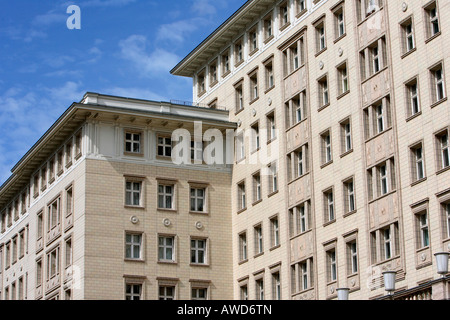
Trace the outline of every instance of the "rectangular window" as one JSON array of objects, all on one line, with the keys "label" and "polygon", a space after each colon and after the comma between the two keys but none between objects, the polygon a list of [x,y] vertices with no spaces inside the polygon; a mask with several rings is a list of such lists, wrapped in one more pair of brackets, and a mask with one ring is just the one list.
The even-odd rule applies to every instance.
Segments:
[{"label": "rectangular window", "polygon": [[194,300],[207,300],[208,296],[208,289],[206,288],[192,288],[191,291],[191,299]]},{"label": "rectangular window", "polygon": [[246,201],[247,201],[246,197],[246,193],[245,182],[242,182],[237,185],[238,195],[238,210],[244,210],[247,206]]},{"label": "rectangular window", "polygon": [[60,222],[61,215],[60,212],[60,199],[59,197],[51,203],[47,208],[48,215],[47,216],[47,230],[49,231],[59,226]]},{"label": "rectangular window", "polygon": [[307,105],[306,93],[307,92],[303,91],[285,103],[286,111],[286,127],[289,128],[301,122],[306,119],[307,115],[307,108],[306,103]]},{"label": "rectangular window", "polygon": [[418,245],[418,249],[424,248],[429,246],[430,244],[429,228],[428,219],[428,215],[427,211],[423,211],[418,214],[416,214],[416,224],[417,232],[419,236],[417,240]]},{"label": "rectangular window", "polygon": [[16,263],[17,261],[17,255],[18,249],[17,240],[17,236],[14,236],[12,239],[12,264]]},{"label": "rectangular window", "polygon": [[348,92],[349,90],[349,82],[347,65],[348,64],[344,63],[337,67],[338,81],[338,95],[342,95]]},{"label": "rectangular window", "polygon": [[207,264],[207,240],[205,239],[191,239],[191,263],[196,264]]},{"label": "rectangular window", "polygon": [[243,41],[242,36],[240,39],[235,42],[234,47],[235,65],[238,66],[239,64],[243,62]]},{"label": "rectangular window", "polygon": [[66,269],[71,266],[72,266],[73,260],[73,255],[72,238],[70,237],[65,240],[65,257],[64,266]]},{"label": "rectangular window", "polygon": [[313,269],[313,259],[309,258],[291,266],[291,282],[292,292],[302,292],[311,288],[314,286]]},{"label": "rectangular window", "polygon": [[280,23],[280,29],[282,29],[286,27],[289,23],[290,22],[289,15],[289,10],[288,1],[284,1],[279,7],[279,11],[280,15],[279,19]]},{"label": "rectangular window", "polygon": [[270,112],[272,113],[268,114],[266,119],[267,121],[267,128],[268,140],[269,142],[275,139],[276,139],[277,135],[276,123],[275,116],[275,112]]},{"label": "rectangular window", "polygon": [[125,152],[127,153],[138,154],[142,154],[142,149],[141,145],[142,139],[142,133],[132,132],[125,132]]},{"label": "rectangular window", "polygon": [[158,186],[158,209],[175,209],[175,199],[174,195],[175,191],[175,185],[173,184],[163,184],[159,183]]},{"label": "rectangular window", "polygon": [[206,189],[204,188],[191,188],[190,191],[190,211],[197,212],[205,212],[206,206],[205,208],[206,200]]},{"label": "rectangular window", "polygon": [[318,94],[319,100],[319,109],[328,105],[329,103],[329,99],[328,80],[326,75],[319,80],[318,81],[318,86],[319,96]]},{"label": "rectangular window", "polygon": [[337,280],[337,273],[336,254],[336,250],[334,249],[327,251],[326,256],[327,254],[327,281],[328,283],[333,282]]},{"label": "rectangular window", "polygon": [[331,139],[331,135],[329,130],[321,135],[322,149],[321,155],[322,153],[322,163],[323,165],[328,163],[332,161],[332,154]]},{"label": "rectangular window", "polygon": [[235,139],[236,151],[236,161],[238,162],[244,159],[245,157],[245,144],[244,133],[242,132],[237,135]]},{"label": "rectangular window", "polygon": [[46,280],[49,281],[54,277],[56,277],[60,272],[60,250],[59,246],[57,247],[47,254],[47,275]]},{"label": "rectangular window", "polygon": [[261,278],[255,281],[256,291],[256,300],[264,300],[264,280],[265,279]]},{"label": "rectangular window", "polygon": [[142,259],[142,234],[137,234],[127,233],[125,236],[125,258],[128,259],[135,259],[137,260]]},{"label": "rectangular window", "polygon": [[356,239],[352,241],[347,243],[347,251],[348,271],[348,275],[352,275],[358,273],[358,257],[357,244]]},{"label": "rectangular window", "polygon": [[345,24],[344,7],[343,5],[334,11],[335,31],[335,39],[338,39],[344,36],[346,32]]},{"label": "rectangular window", "polygon": [[246,261],[248,259],[247,244],[247,237],[246,233],[243,233],[239,235],[239,259],[242,263],[242,261]]},{"label": "rectangular window", "polygon": [[255,255],[257,255],[263,253],[264,249],[263,242],[263,234],[262,227],[263,226],[259,225],[255,227],[254,228],[254,241],[255,247],[254,245],[255,251]]},{"label": "rectangular window", "polygon": [[273,38],[273,12],[270,12],[264,19],[263,23],[264,27],[264,41],[268,41]]},{"label": "rectangular window", "polygon": [[203,95],[206,91],[206,81],[205,70],[202,70],[197,76],[197,92],[198,96],[199,96]]},{"label": "rectangular window", "polygon": [[203,162],[203,151],[204,147],[203,145],[203,141],[191,141],[190,152],[190,158],[193,162],[195,164],[202,164]]},{"label": "rectangular window", "polygon": [[[397,222],[377,230],[371,233],[371,248],[372,264],[373,264],[388,260],[400,254],[399,231]],[[378,255],[378,250],[379,252],[380,255]]]},{"label": "rectangular window", "polygon": [[268,169],[269,169],[269,190],[270,194],[274,193],[278,191],[278,176],[277,165],[276,163],[272,163]]},{"label": "rectangular window", "polygon": [[334,200],[333,189],[329,189],[323,193],[324,199],[324,219],[325,223],[334,221],[335,219],[335,213]]},{"label": "rectangular window", "polygon": [[299,16],[305,12],[306,9],[307,11],[307,5],[306,0],[296,0],[295,3],[296,3],[297,15],[298,16]]},{"label": "rectangular window", "polygon": [[321,22],[315,26],[316,34],[316,52],[318,53],[326,49],[326,39],[325,26],[325,22],[323,21]]},{"label": "rectangular window", "polygon": [[289,220],[290,236],[293,237],[303,233],[310,230],[311,213],[311,209],[309,201],[306,202],[295,207],[289,210]]},{"label": "rectangular window", "polygon": [[412,178],[412,182],[414,182],[425,178],[425,168],[424,159],[423,154],[424,156],[423,150],[422,143],[421,143],[411,147],[410,151],[411,155]]},{"label": "rectangular window", "polygon": [[435,135],[436,152],[437,166],[438,171],[449,167],[450,165],[450,158],[449,137],[448,130],[446,129]]},{"label": "rectangular window", "polygon": [[42,259],[40,259],[36,261],[36,288],[42,286],[43,276],[43,272]]},{"label": "rectangular window", "polygon": [[230,49],[228,48],[227,50],[222,53],[221,61],[222,65],[222,75],[223,77],[227,75],[231,72],[230,61]]},{"label": "rectangular window", "polygon": [[272,299],[275,300],[281,300],[281,288],[280,273],[278,272],[276,272],[272,274]]},{"label": "rectangular window", "polygon": [[262,195],[261,180],[261,176],[259,172],[253,175],[253,202],[255,203],[261,200],[262,200]]},{"label": "rectangular window", "polygon": [[240,299],[243,300],[248,300],[248,287],[247,285],[243,285],[241,286],[240,287]]},{"label": "rectangular window", "polygon": [[258,122],[251,126],[252,138],[252,152],[254,152],[260,149],[261,145],[260,137],[259,124]]},{"label": "rectangular window", "polygon": [[445,84],[444,75],[443,65],[442,64],[438,64],[430,69],[431,78],[432,90],[432,98],[433,103],[436,103],[446,98]]},{"label": "rectangular window", "polygon": [[416,78],[405,84],[405,89],[407,108],[408,106],[407,113],[408,117],[414,116],[415,115],[421,111],[420,109],[419,92],[417,78]]},{"label": "rectangular window", "polygon": [[258,84],[258,72],[256,71],[249,75],[250,85],[250,97],[252,103],[255,100],[259,97]]},{"label": "rectangular window", "polygon": [[68,142],[65,147],[66,154],[66,158],[65,163],[66,163],[66,167],[69,167],[72,163],[73,151],[73,147],[71,142]]},{"label": "rectangular window", "polygon": [[159,286],[159,300],[167,300],[167,301],[176,299],[175,298],[175,286]]},{"label": "rectangular window", "polygon": [[354,182],[353,178],[344,182],[344,201],[345,213],[349,213],[355,211],[356,209],[356,202],[355,195]]},{"label": "rectangular window", "polygon": [[65,204],[66,210],[66,217],[71,215],[73,212],[73,204],[74,206],[73,197],[73,187],[71,184],[66,190],[66,195],[65,200],[66,198],[66,206]]},{"label": "rectangular window", "polygon": [[408,18],[407,20],[401,23],[402,36],[403,44],[403,54],[405,54],[409,52],[414,49],[415,49],[414,30],[413,25],[412,18]]},{"label": "rectangular window", "polygon": [[171,157],[172,155],[172,142],[171,137],[158,136],[157,141],[157,154],[158,156],[167,157]]},{"label": "rectangular window", "polygon": [[244,109],[244,104],[243,87],[243,83],[241,82],[235,86],[235,95],[236,103],[235,108],[236,112],[238,112]]},{"label": "rectangular window", "polygon": [[142,284],[126,284],[125,293],[125,299],[128,300],[142,300]]},{"label": "rectangular window", "polygon": [[271,60],[265,63],[264,65],[265,67],[266,91],[274,87],[275,85],[274,74],[273,63],[272,58]]},{"label": "rectangular window", "polygon": [[250,29],[250,31],[248,33],[249,42],[250,54],[251,55],[258,50],[258,30],[257,25]]},{"label": "rectangular window", "polygon": [[275,217],[271,219],[270,218],[271,236],[271,246],[272,248],[278,246],[280,243],[280,233],[278,217]]},{"label": "rectangular window", "polygon": [[130,206],[141,206],[142,188],[142,182],[140,181],[126,181],[125,186],[125,205]]},{"label": "rectangular window", "polygon": [[448,203],[443,205],[444,207],[444,222],[446,226],[445,228],[446,234],[446,238],[450,238],[450,203]]},{"label": "rectangular window", "polygon": [[172,236],[159,236],[158,241],[158,261],[167,262],[174,262],[175,260],[175,238]]},{"label": "rectangular window", "polygon": [[438,10],[436,1],[431,2],[428,6],[424,8],[425,14],[426,29],[426,33],[427,39],[428,39],[439,34],[440,32],[440,25],[439,21]]},{"label": "rectangular window", "polygon": [[217,85],[218,79],[217,61],[217,59],[216,58],[216,60],[212,62],[209,66],[209,71],[210,87],[213,87],[216,83]]}]

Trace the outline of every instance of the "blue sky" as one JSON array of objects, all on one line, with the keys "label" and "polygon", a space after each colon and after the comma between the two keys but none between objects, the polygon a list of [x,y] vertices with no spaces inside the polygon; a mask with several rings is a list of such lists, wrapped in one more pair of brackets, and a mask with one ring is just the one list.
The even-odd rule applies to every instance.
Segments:
[{"label": "blue sky", "polygon": [[[0,186],[11,174],[10,170],[53,123],[73,102],[79,102],[86,91],[144,99],[168,101],[172,99],[192,101],[191,79],[173,76],[168,72],[183,58],[223,22],[246,2],[245,0],[174,0],[170,1],[130,0],[84,0],[78,1],[32,0],[1,0],[0,20]],[[67,8],[74,4],[81,8],[81,30],[68,30],[66,22],[71,15],[67,13]]]}]

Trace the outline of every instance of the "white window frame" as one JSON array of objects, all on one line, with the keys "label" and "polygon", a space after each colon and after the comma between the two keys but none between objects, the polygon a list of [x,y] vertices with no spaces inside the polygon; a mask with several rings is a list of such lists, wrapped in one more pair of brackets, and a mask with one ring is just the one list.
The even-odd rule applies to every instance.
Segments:
[{"label": "white window frame", "polygon": [[[125,257],[126,259],[137,260],[142,260],[142,256],[143,236],[141,233],[133,233],[127,232],[125,235]],[[137,258],[135,255],[137,252]]]},{"label": "white window frame", "polygon": [[[158,261],[161,262],[174,262],[176,261],[175,257],[176,253],[176,243],[175,245],[176,238],[175,236],[165,235],[159,235],[158,238]],[[171,256],[169,259],[168,254],[168,250],[171,250]],[[167,239],[171,239],[172,243],[168,245]],[[161,240],[163,240],[162,242],[161,244]],[[162,252],[162,257],[161,255]]]},{"label": "white window frame", "polygon": [[[191,238],[191,258],[190,263],[193,264],[207,265],[208,263],[208,255],[207,257],[208,249],[208,239]],[[203,247],[199,245],[201,244],[199,243],[203,243]],[[203,259],[200,258],[203,257]]]},{"label": "white window frame", "polygon": [[[138,206],[138,207],[142,206],[142,188],[143,184],[142,181],[125,180],[125,205],[128,206]],[[136,198],[138,200],[136,204],[135,202]],[[137,195],[137,198],[134,197]]]},{"label": "white window frame", "polygon": [[[175,191],[176,185],[174,184],[164,183],[160,182],[159,184],[158,182],[158,209],[175,210]],[[172,201],[170,201],[170,206],[168,206],[168,202],[167,201],[168,199]],[[169,186],[171,188],[171,192],[167,191]],[[161,187],[163,188],[161,192]],[[161,201],[162,198],[162,203]]]},{"label": "white window frame", "polygon": [[[142,144],[141,146],[142,140],[142,132],[125,131],[125,152],[127,153],[138,154],[142,154]],[[127,136],[131,135],[130,136],[130,137]],[[138,138],[138,139],[135,138],[139,137]]]}]

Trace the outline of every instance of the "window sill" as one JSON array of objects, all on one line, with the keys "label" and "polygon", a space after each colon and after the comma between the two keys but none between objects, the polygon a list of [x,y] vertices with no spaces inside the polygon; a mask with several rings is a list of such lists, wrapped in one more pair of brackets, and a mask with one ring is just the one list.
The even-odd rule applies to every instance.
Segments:
[{"label": "window sill", "polygon": [[296,177],[293,179],[289,181],[288,180],[288,184],[287,182],[288,186],[292,184],[306,176],[310,173],[309,171],[305,173],[300,176]]},{"label": "window sill", "polygon": [[142,153],[125,152],[124,152],[123,154],[124,156],[139,157],[144,157],[144,154]]},{"label": "window sill", "polygon": [[392,190],[394,191],[391,191],[383,195],[378,196],[378,197],[368,201],[368,203],[369,205],[375,202],[391,195],[397,192],[395,191],[397,190]]},{"label": "window sill", "polygon": [[255,257],[253,258],[257,258],[265,254],[263,253],[265,252],[260,252],[262,253],[259,253],[253,256]]},{"label": "window sill", "polygon": [[262,199],[260,199],[258,200],[254,202],[253,202],[252,206],[256,206],[258,204],[262,202]]},{"label": "window sill", "polygon": [[173,157],[169,156],[156,155],[156,160],[170,161],[173,159],[171,158]]},{"label": "window sill", "polygon": [[300,124],[308,120],[308,117],[306,117],[301,120],[302,121],[297,122],[294,124],[290,126],[286,129],[286,133],[287,132],[293,129]]},{"label": "window sill", "polygon": [[231,72],[232,71],[226,71],[222,76],[222,78],[224,78],[228,76]]},{"label": "window sill", "polygon": [[405,58],[414,52],[418,50],[417,49],[416,47],[404,53],[401,57],[401,59],[404,59]]},{"label": "window sill", "polygon": [[236,61],[235,68],[238,68],[242,63],[243,65],[244,60],[241,60],[237,62]]},{"label": "window sill", "polygon": [[273,38],[274,40],[274,36],[272,35],[268,37],[264,40],[264,44],[265,44],[269,43]]},{"label": "window sill", "polygon": [[436,172],[436,175],[442,174],[443,173],[449,170],[450,170],[450,166],[448,166],[446,167],[441,169]]},{"label": "window sill", "polygon": [[234,163],[238,164],[245,161],[246,159],[246,157],[243,157],[243,158],[236,160],[236,162]]},{"label": "window sill", "polygon": [[203,215],[206,216],[210,214],[208,212],[198,211],[191,211],[193,210],[189,211],[189,214]]},{"label": "window sill", "polygon": [[273,137],[275,138],[272,138],[267,141],[267,145],[268,145],[273,142],[277,139],[277,137]]},{"label": "window sill", "polygon": [[205,263],[192,263],[192,261],[189,265],[192,267],[210,267],[210,265]]},{"label": "window sill", "polygon": [[175,261],[166,261],[158,260],[157,263],[158,264],[174,265],[175,265],[179,264]]},{"label": "window sill", "polygon": [[124,261],[127,262],[132,262],[145,263],[145,260],[143,259],[136,259],[128,258],[124,258]]},{"label": "window sill", "polygon": [[251,105],[258,100],[259,100],[259,96],[257,97],[256,97],[248,103],[250,104],[248,105]]},{"label": "window sill", "polygon": [[346,33],[344,31],[344,34],[335,39],[333,42],[335,44],[341,40],[342,39],[346,37]]},{"label": "window sill", "polygon": [[210,85],[210,88],[212,88],[216,85],[218,84],[218,80],[213,81]]},{"label": "window sill", "polygon": [[388,69],[388,66],[385,66],[382,68],[377,72],[373,74],[372,74],[366,78],[361,81],[361,85],[363,85],[380,74],[384,72],[384,71]]},{"label": "window sill", "polygon": [[235,115],[237,115],[246,109],[244,107],[240,109],[236,111],[235,110]]},{"label": "window sill", "polygon": [[433,40],[441,35],[441,31],[438,32],[434,35],[425,40],[426,45],[427,44]]},{"label": "window sill", "polygon": [[280,27],[279,30],[281,33],[283,31],[290,26],[290,24],[292,23],[288,22],[287,23]]},{"label": "window sill", "polygon": [[266,89],[264,93],[266,94],[275,88],[275,85],[272,85],[270,88]]},{"label": "window sill", "polygon": [[270,248],[269,250],[272,251],[277,249],[281,247],[281,245],[279,244],[277,245],[276,245]]},{"label": "window sill", "polygon": [[422,111],[420,111],[412,115],[407,118],[406,117],[406,122],[408,122],[414,119],[415,118],[420,116],[421,114],[422,116]]},{"label": "window sill", "polygon": [[305,9],[304,9],[301,11],[296,15],[296,19],[298,19],[305,14],[308,10],[306,7]]},{"label": "window sill", "polygon": [[427,177],[423,177],[425,178],[422,178],[413,182],[412,182],[410,186],[412,187],[421,183],[422,182],[427,180]]},{"label": "window sill", "polygon": [[431,106],[431,108],[433,108],[441,104],[446,101],[447,101],[447,97],[446,97],[442,99],[433,103]]},{"label": "window sill", "polygon": [[336,99],[339,100],[350,93],[350,89],[348,89],[348,90],[344,92],[339,94]]},{"label": "window sill", "polygon": [[256,48],[252,50],[249,54],[249,56],[251,56],[255,54],[257,51],[258,53],[259,48]]},{"label": "window sill", "polygon": [[169,212],[174,213],[178,213],[178,210],[176,209],[160,208],[157,208],[157,211]]},{"label": "window sill", "polygon": [[352,153],[353,153],[354,149],[353,151],[353,148],[349,150],[340,155],[340,158],[343,158],[348,155]]},{"label": "window sill", "polygon": [[327,47],[326,47],[322,49],[315,54],[315,56],[316,58],[321,55],[321,54],[327,50]]},{"label": "window sill", "polygon": [[344,218],[348,217],[356,213],[357,213],[357,209],[354,210],[349,212],[348,212],[343,215]]},{"label": "window sill", "polygon": [[336,219],[333,219],[333,220],[326,222],[323,224],[323,227],[325,227],[335,223],[336,221]]},{"label": "window sill", "polygon": [[390,127],[381,132],[374,135],[365,141],[365,143],[369,143],[370,141],[374,140],[380,136],[393,129],[391,128],[393,127]]},{"label": "window sill", "polygon": [[326,104],[321,106],[316,110],[319,112],[320,112],[329,106],[330,106],[330,103],[328,103]]},{"label": "window sill", "polygon": [[204,91],[198,93],[198,97],[199,97],[203,96],[206,92],[206,90],[202,90]]},{"label": "window sill", "polygon": [[124,205],[124,208],[131,209],[139,209],[143,210],[146,208],[142,206],[132,205]]},{"label": "window sill", "polygon": [[328,161],[328,162],[321,165],[320,168],[322,169],[332,164],[333,162],[333,160],[332,160]]},{"label": "window sill", "polygon": [[287,74],[284,78],[284,80],[285,80],[291,76],[297,71],[305,66],[305,63],[302,63],[299,67],[293,70]]},{"label": "window sill", "polygon": [[274,191],[268,195],[268,199],[269,198],[273,196],[279,192],[279,190],[275,190],[277,191]]},{"label": "window sill", "polygon": [[248,259],[243,260],[239,261],[238,265],[241,265],[248,262]]},{"label": "window sill", "polygon": [[68,168],[72,166],[72,161],[71,161],[67,163],[65,167]]},{"label": "window sill", "polygon": [[244,208],[239,210],[238,209],[237,214],[241,214],[243,212],[247,210],[247,208]]}]

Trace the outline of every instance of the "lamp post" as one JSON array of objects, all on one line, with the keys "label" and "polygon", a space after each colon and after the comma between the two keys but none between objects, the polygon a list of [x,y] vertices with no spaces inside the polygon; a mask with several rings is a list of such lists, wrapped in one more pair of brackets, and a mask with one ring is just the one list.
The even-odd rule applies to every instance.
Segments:
[{"label": "lamp post", "polygon": [[349,298],[349,288],[338,288],[337,290],[336,288],[338,299],[339,300],[348,300]]},{"label": "lamp post", "polygon": [[435,253],[436,260],[437,266],[437,273],[441,275],[442,278],[446,277],[445,276],[448,272],[449,256],[449,252],[445,252],[443,251],[441,252]]},{"label": "lamp post", "polygon": [[385,289],[388,293],[392,300],[392,294],[394,290],[395,292],[395,281],[396,271],[386,271],[382,273],[384,278],[384,283]]}]

